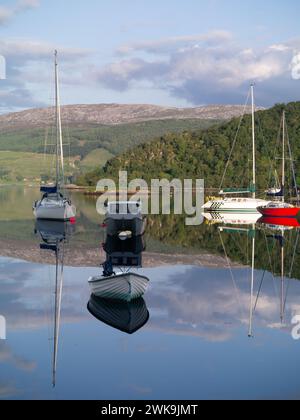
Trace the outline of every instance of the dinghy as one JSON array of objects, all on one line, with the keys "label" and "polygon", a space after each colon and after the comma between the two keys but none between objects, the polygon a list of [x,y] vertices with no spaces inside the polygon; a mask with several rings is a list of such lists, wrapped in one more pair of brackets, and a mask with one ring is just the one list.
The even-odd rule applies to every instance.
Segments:
[{"label": "dinghy", "polygon": [[108,299],[130,302],[143,296],[147,289],[149,282],[148,278],[132,272],[125,273],[113,274],[110,276],[105,276],[93,277],[89,279],[89,283],[91,290],[92,294],[98,297]]}]

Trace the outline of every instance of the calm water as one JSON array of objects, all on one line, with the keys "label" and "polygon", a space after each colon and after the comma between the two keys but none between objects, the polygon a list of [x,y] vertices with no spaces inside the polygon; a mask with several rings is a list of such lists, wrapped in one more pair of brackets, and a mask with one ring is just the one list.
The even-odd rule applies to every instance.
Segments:
[{"label": "calm water", "polygon": [[[105,240],[99,225],[101,221],[95,210],[95,201],[78,194],[72,194],[79,211],[76,231],[65,246],[66,259],[73,265],[72,255],[83,254],[83,265],[75,268],[66,264],[64,270],[59,337],[56,349],[54,339],[55,309],[55,255],[49,251],[40,251],[41,237],[35,233],[31,210],[32,201],[40,194],[30,189],[5,188],[0,190],[0,255],[0,315],[6,318],[6,340],[0,340],[0,399],[207,399],[216,398],[300,398],[300,341],[293,340],[291,319],[300,312],[300,271],[298,230],[283,230],[260,226],[243,226],[238,229],[219,229],[219,224],[206,224],[199,227],[185,228],[180,218],[150,218],[146,235],[145,268],[138,270],[150,279],[150,286],[141,304],[151,317],[135,334],[130,335],[117,329],[135,310],[131,307],[114,307],[114,327],[97,319],[87,309],[90,293],[87,281],[90,276],[102,274],[98,266],[104,259],[99,245]],[[96,256],[94,267],[84,267],[85,250],[93,248]],[[254,290],[251,303],[251,252],[253,243],[255,248]],[[248,337],[251,319],[253,338]],[[53,388],[53,368],[56,364],[55,383]],[[99,302],[99,310],[105,310],[105,304]],[[281,256],[284,261],[282,278]],[[57,360],[52,359],[57,349]],[[228,266],[225,253],[231,261]]]}]

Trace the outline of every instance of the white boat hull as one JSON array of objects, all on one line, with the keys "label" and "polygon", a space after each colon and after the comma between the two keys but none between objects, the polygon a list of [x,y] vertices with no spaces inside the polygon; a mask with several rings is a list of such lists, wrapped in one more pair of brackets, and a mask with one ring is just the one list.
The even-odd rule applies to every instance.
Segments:
[{"label": "white boat hull", "polygon": [[36,203],[34,210],[34,214],[36,219],[41,220],[46,220],[67,221],[76,217],[76,207],[63,200],[59,201],[55,200],[49,200],[45,199]]},{"label": "white boat hull", "polygon": [[142,297],[146,291],[149,283],[149,279],[147,277],[141,276],[135,273],[128,273],[124,274],[120,274],[109,277],[94,277],[89,279],[89,284],[92,292],[95,296],[107,299],[119,300],[123,301],[130,302],[135,299]]},{"label": "white boat hull", "polygon": [[250,198],[227,198],[214,200],[208,202],[202,207],[205,212],[212,213],[216,212],[217,213],[231,213],[242,214],[246,213],[259,214],[258,207],[264,206],[269,204],[271,202],[265,200]]}]

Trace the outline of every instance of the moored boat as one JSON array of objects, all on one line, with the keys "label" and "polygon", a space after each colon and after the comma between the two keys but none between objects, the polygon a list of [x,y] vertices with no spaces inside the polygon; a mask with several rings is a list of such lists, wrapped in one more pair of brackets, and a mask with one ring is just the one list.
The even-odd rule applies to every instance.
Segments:
[{"label": "moored boat", "polygon": [[106,277],[101,276],[89,278],[89,283],[91,291],[95,296],[103,298],[123,301],[130,302],[135,299],[142,297],[145,293],[147,289],[149,282],[148,278],[132,272],[127,273],[113,274],[113,275]]},{"label": "moored boat", "polygon": [[[231,158],[232,150],[230,155],[229,160],[226,166],[221,185],[220,196],[225,197],[210,200],[202,207],[204,212],[213,213],[217,212],[220,213],[247,213],[258,214],[257,207],[267,205],[269,201],[257,198],[256,193],[256,148],[255,125],[255,113],[254,90],[254,85],[251,85],[252,113],[252,180],[252,184],[247,188],[240,188],[238,189],[234,188],[222,189],[222,185],[227,171],[229,162]],[[246,197],[247,194],[252,195],[252,197]],[[240,129],[240,124],[238,129]]]},{"label": "moored boat", "polygon": [[34,217],[39,220],[70,221],[76,217],[76,208],[67,197],[63,195],[65,177],[64,174],[64,159],[62,131],[61,116],[61,112],[59,94],[57,51],[55,51],[55,80],[56,112],[56,180],[54,185],[42,186],[40,190],[42,194],[41,200],[35,202],[33,206]]},{"label": "moored boat", "polygon": [[[300,212],[300,207],[295,206],[286,202],[285,201],[285,187],[286,182],[285,178],[286,172],[285,162],[286,158],[285,148],[286,142],[286,123],[285,110],[282,117],[282,186],[279,193],[277,195],[278,198],[274,201],[271,201],[268,205],[258,206],[257,210],[264,216],[269,217],[292,218],[296,218]],[[292,170],[295,184],[296,178],[294,168],[292,164]],[[289,150],[291,155],[291,148],[289,144]],[[293,162],[292,155],[290,157],[291,162]],[[299,197],[297,197],[297,201],[299,201]]]}]

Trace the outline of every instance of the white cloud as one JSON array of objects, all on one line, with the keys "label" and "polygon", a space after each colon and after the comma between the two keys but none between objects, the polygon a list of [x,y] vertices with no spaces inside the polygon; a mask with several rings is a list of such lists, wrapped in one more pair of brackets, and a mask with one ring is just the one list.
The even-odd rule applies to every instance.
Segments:
[{"label": "white cloud", "polygon": [[[121,60],[108,65],[98,71],[96,77],[104,86],[117,91],[123,91],[132,87],[138,82],[143,81],[152,84],[153,88],[168,90],[171,95],[183,98],[193,104],[213,103],[214,99],[220,97],[216,102],[230,103],[234,101],[242,102],[245,94],[246,86],[253,82],[260,83],[262,88],[269,86],[279,79],[289,80],[288,92],[286,89],[287,83],[281,83],[285,90],[284,101],[289,93],[293,99],[295,92],[291,71],[291,64],[295,48],[300,42],[296,40],[271,46],[262,50],[254,48],[241,48],[231,34],[225,31],[214,31],[209,33],[193,36],[177,37],[151,42],[147,41],[121,47],[117,52],[127,56],[125,60]],[[279,100],[280,88],[270,96],[270,88],[264,99],[268,105]],[[151,53],[151,59],[147,56]]]},{"label": "white cloud", "polygon": [[6,23],[15,17],[16,15],[29,9],[33,9],[39,7],[40,3],[39,0],[18,0],[20,1],[16,2],[14,6],[10,7],[8,7],[0,6],[0,25]]}]

